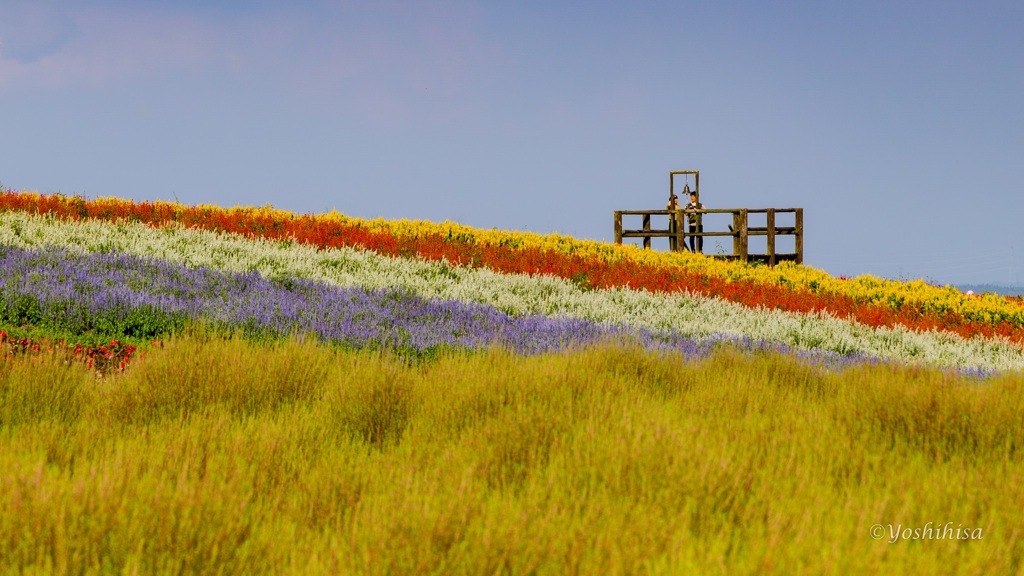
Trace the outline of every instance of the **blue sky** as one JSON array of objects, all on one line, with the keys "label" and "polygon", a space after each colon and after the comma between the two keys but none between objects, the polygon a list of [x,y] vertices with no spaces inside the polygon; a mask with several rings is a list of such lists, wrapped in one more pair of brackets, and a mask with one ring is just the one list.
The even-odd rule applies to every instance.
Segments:
[{"label": "blue sky", "polygon": [[804,207],[806,263],[836,274],[923,278],[943,283],[1024,281],[1024,238],[1019,234],[1024,196],[1024,4],[1017,2],[581,2],[459,2],[3,0],[0,4],[0,183],[20,190],[227,205],[270,205],[298,212],[340,211],[352,216],[452,220],[479,227],[551,232],[611,240],[613,210],[663,208],[670,170],[700,169],[702,201],[709,207]]}]

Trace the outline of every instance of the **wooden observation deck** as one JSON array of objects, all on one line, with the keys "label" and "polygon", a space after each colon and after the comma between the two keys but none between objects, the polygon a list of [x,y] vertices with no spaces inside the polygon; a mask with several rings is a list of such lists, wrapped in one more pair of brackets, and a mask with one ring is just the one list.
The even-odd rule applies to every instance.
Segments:
[{"label": "wooden observation deck", "polygon": [[[798,208],[721,208],[715,209],[645,210],[623,210],[614,212],[615,244],[622,244],[623,238],[642,238],[644,249],[651,249],[651,238],[665,237],[670,239],[670,247],[674,247],[676,251],[689,251],[686,240],[696,237],[733,237],[733,254],[707,254],[712,257],[739,260],[743,262],[759,262],[772,266],[783,261],[792,261],[798,264],[803,264],[803,208]],[[696,214],[700,223],[706,214],[732,214],[732,224],[725,231],[692,231],[686,226],[690,216]],[[777,236],[795,236],[795,247],[792,253],[779,253],[776,248],[776,240]],[[672,171],[670,175],[670,197],[673,192],[674,177],[678,175],[692,175],[696,177],[695,191],[699,203],[699,171]],[[750,253],[750,238],[752,237],[765,236],[767,248],[765,253]],[[623,216],[642,216],[642,229],[623,229]],[[651,216],[666,217],[667,227],[663,229],[651,229]],[[766,219],[766,226],[750,226],[750,216],[764,214]],[[781,215],[793,214],[793,225],[778,226],[777,217]]]}]

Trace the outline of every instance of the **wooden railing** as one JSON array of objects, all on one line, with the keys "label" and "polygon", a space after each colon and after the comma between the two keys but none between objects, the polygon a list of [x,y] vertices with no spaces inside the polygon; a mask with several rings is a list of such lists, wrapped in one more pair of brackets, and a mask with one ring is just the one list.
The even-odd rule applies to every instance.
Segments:
[{"label": "wooden railing", "polygon": [[[667,237],[678,252],[687,250],[686,239],[694,237],[720,237],[731,236],[733,240],[733,254],[708,254],[715,257],[740,260],[744,262],[757,261],[772,266],[781,261],[794,261],[798,264],[803,264],[803,208],[782,208],[744,209],[658,210],[614,211],[615,243],[621,245],[623,238],[643,238],[643,248],[651,249],[651,238]],[[686,223],[690,214],[733,214],[733,221],[729,231],[693,232],[687,229]],[[795,247],[793,253],[779,253],[776,249],[776,236],[795,235]],[[767,249],[765,254],[750,254],[749,249],[750,236],[767,236]],[[642,229],[623,229],[622,220],[623,215],[642,216]],[[776,226],[776,215],[782,213],[794,213],[796,223],[792,226]],[[668,216],[669,229],[651,229],[651,216]],[[749,227],[750,214],[766,214],[766,227]],[[672,221],[678,223],[673,228]]]}]

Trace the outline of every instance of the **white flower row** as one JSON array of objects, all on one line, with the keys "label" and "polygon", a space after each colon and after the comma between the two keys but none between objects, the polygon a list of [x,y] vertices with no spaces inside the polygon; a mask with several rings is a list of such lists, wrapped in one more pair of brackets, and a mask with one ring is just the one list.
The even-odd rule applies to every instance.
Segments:
[{"label": "white flower row", "polygon": [[671,329],[698,339],[718,333],[779,342],[797,349],[825,349],[845,354],[858,351],[872,356],[951,367],[996,370],[1018,370],[1024,368],[1024,349],[1004,339],[964,338],[945,332],[915,332],[901,327],[875,328],[823,314],[813,315],[749,308],[721,299],[684,294],[662,294],[626,288],[587,291],[557,277],[508,274],[410,258],[395,258],[360,249],[322,249],[289,241],[271,241],[173,226],[156,228],[137,223],[112,223],[92,220],[75,222],[17,212],[0,213],[0,245],[26,248],[55,245],[82,252],[117,251],[175,262],[191,267],[205,266],[231,271],[257,271],[268,277],[287,276],[305,278],[337,285],[369,288],[404,287],[421,296],[486,304],[513,315],[532,313],[583,318],[598,322],[629,324],[654,329]]}]

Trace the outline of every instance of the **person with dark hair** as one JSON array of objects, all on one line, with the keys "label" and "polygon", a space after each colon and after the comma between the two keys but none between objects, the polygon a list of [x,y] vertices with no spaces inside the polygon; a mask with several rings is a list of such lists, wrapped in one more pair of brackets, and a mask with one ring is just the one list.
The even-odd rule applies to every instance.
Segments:
[{"label": "person with dark hair", "polygon": [[[703,228],[701,215],[697,213],[690,213],[688,217],[690,233],[703,233]],[[690,236],[690,248],[693,253],[702,253],[703,247],[703,236]],[[690,193],[690,203],[686,205],[686,210],[703,210],[704,206],[698,200],[696,190]]]},{"label": "person with dark hair", "polygon": [[[671,235],[669,237],[670,251],[677,252],[677,239],[676,235],[677,227],[677,214],[675,212],[669,216],[669,231]],[[674,212],[680,210],[681,206],[679,202],[678,196],[672,193],[669,199],[666,209]],[[685,241],[683,247],[685,249]]]}]

